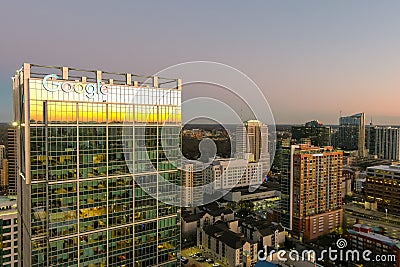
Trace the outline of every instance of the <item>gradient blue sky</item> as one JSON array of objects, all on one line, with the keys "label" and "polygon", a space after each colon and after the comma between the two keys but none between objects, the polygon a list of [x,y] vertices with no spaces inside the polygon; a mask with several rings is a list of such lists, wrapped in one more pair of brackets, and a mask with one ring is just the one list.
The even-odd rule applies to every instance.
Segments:
[{"label": "gradient blue sky", "polygon": [[268,100],[278,123],[302,123],[307,120],[318,119],[326,123],[337,123],[340,109],[344,115],[365,111],[369,121],[372,116],[376,124],[400,124],[400,28],[400,1],[278,1],[61,1],[1,1],[0,9],[0,121],[11,121],[11,77],[23,62],[143,74],[152,74],[168,66],[187,61],[198,60],[216,61],[233,66],[250,76],[262,89]]}]

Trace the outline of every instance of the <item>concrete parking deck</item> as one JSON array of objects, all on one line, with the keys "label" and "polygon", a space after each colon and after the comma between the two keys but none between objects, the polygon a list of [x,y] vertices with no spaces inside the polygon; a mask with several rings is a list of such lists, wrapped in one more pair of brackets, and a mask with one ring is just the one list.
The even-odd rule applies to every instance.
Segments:
[{"label": "concrete parking deck", "polygon": [[204,251],[204,250],[197,247],[190,247],[192,248],[183,249],[181,252],[181,256],[183,256],[190,260],[189,261],[189,262],[183,266],[192,267],[193,266],[200,267],[212,267],[213,263],[201,262],[197,262],[195,258],[192,258],[188,255],[193,254],[199,252],[206,258],[210,258],[214,260],[214,263],[219,263],[221,267],[228,267],[228,266],[219,261],[214,259],[211,255],[211,254]]}]

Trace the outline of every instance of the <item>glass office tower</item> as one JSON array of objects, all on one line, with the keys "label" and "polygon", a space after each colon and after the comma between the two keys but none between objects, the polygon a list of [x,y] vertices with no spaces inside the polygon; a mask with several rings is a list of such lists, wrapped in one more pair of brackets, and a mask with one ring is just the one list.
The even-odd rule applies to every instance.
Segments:
[{"label": "glass office tower", "polygon": [[[180,160],[181,80],[177,79],[163,79],[155,76],[149,77],[99,71],[90,71],[59,67],[47,67],[25,63],[13,78],[14,112],[17,124],[18,166],[19,258],[20,266],[141,266],[177,266],[177,254],[180,249],[180,193],[175,185],[181,184],[177,167]],[[168,200],[167,204],[159,200],[161,195]]]}]

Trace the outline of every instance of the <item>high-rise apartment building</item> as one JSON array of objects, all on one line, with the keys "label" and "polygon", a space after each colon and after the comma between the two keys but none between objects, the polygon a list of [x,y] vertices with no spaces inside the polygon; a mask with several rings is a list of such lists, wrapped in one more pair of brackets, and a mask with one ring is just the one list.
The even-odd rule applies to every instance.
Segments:
[{"label": "high-rise apartment building", "polygon": [[279,142],[278,154],[278,158],[279,162],[278,167],[280,171],[280,187],[281,195],[280,204],[279,219],[281,224],[287,229],[292,229],[292,216],[293,196],[292,198],[293,190],[293,178],[291,174],[292,166],[292,155],[296,146],[292,146],[290,143],[290,139],[284,139]]},{"label": "high-rise apartment building", "polygon": [[250,161],[261,162],[264,174],[268,173],[270,166],[270,156],[268,146],[269,146],[268,137],[268,126],[259,121],[255,120],[249,120],[242,125],[238,126],[236,130],[236,157],[248,159]]},{"label": "high-rise apartment building", "polygon": [[6,158],[6,147],[4,145],[0,145],[0,161],[5,158]]},{"label": "high-rise apartment building", "polygon": [[292,138],[295,139],[298,144],[303,144],[302,139],[309,138],[311,142],[311,145],[318,146],[327,146],[331,145],[331,129],[329,126],[325,126],[320,122],[316,120],[310,121],[305,123],[305,125],[297,126],[292,126]]},{"label": "high-rise apartment building", "polygon": [[1,163],[0,174],[0,188],[3,190],[7,189],[8,183],[8,160],[5,158],[1,160],[0,165]]},{"label": "high-rise apartment building", "polygon": [[341,149],[353,151],[353,150],[357,150],[358,156],[361,157],[366,157],[366,151],[365,142],[366,138],[365,133],[365,113],[359,113],[349,116],[340,117],[339,120],[338,145]]},{"label": "high-rise apartment building", "polygon": [[6,157],[6,148],[4,145],[0,145],[0,191],[3,192],[7,192],[8,180],[8,161]]},{"label": "high-rise apartment building", "polygon": [[17,178],[18,174],[17,165],[17,148],[16,131],[16,127],[13,127],[8,129],[8,151],[7,155],[8,163],[8,193],[11,195],[16,195],[17,191]]},{"label": "high-rise apartment building", "polygon": [[18,190],[19,256],[20,266],[88,266],[138,266],[177,266],[177,254],[180,249],[180,192],[175,185],[180,183],[179,164],[180,160],[181,84],[180,79],[165,79],[99,71],[89,71],[64,67],[48,67],[25,63],[13,78],[13,88],[18,157]]},{"label": "high-rise apartment building", "polygon": [[274,156],[272,168],[276,171],[281,171],[283,167],[283,149],[286,148],[290,147],[291,143],[291,139],[289,138],[279,138],[276,143],[275,156]]},{"label": "high-rise apartment building", "polygon": [[400,161],[400,129],[398,128],[389,127],[371,126],[369,129],[369,154],[378,158],[396,161]]},{"label": "high-rise apartment building", "polygon": [[293,145],[291,151],[291,180],[293,181],[292,202],[292,233],[296,236],[311,240],[328,233],[335,228],[342,227],[343,216],[341,188],[342,182],[342,151],[335,151],[331,146],[323,147],[315,147],[307,145]]},{"label": "high-rise apartment building", "polygon": [[[248,143],[249,141],[247,137],[246,128],[245,124],[243,125],[238,125],[236,128],[235,148],[235,156],[239,158],[244,158],[249,157],[248,152],[249,154]],[[251,155],[251,160],[254,160],[254,155]]]},{"label": "high-rise apartment building", "polygon": [[182,206],[187,207],[196,207],[204,204],[204,189],[200,186],[204,185],[204,173],[205,163],[195,160],[186,160],[182,162],[182,166],[181,170],[182,174],[182,186],[183,184],[182,193]]},{"label": "high-rise apartment building", "polygon": [[233,188],[240,187],[253,187],[255,188],[261,185],[263,177],[262,174],[262,167],[261,163],[257,162],[249,162],[244,159],[217,159],[209,166],[204,170],[204,183],[208,185],[205,189],[207,194],[214,194],[218,192],[227,192]]},{"label": "high-rise apartment building", "polygon": [[229,158],[219,158],[206,163],[198,160],[184,160],[182,163],[181,174],[182,172],[182,184],[185,188],[182,188],[182,206],[189,207],[196,207],[217,199],[221,197],[234,188],[243,188],[248,187],[251,192],[253,188],[256,189],[263,183],[262,166],[260,162],[249,162],[245,159]]},{"label": "high-rise apartment building", "polygon": [[380,165],[380,166],[367,167],[367,175],[364,188],[366,197],[367,195],[366,201],[371,202],[376,202],[378,210],[385,212],[387,211],[390,215],[400,216],[400,165],[391,165],[393,166]]},{"label": "high-rise apartment building", "polygon": [[15,199],[11,199],[4,197],[0,197],[0,265],[1,267],[5,266],[16,267],[18,266],[18,231],[17,212],[16,205],[17,203]]}]

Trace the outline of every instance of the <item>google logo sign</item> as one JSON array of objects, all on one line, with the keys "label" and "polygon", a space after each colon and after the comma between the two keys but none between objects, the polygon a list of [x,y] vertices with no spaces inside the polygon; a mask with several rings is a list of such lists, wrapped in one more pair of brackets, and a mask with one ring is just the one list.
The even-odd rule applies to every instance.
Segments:
[{"label": "google logo sign", "polygon": [[51,78],[58,79],[59,77],[55,74],[50,74],[45,76],[42,83],[44,88],[48,91],[53,92],[59,91],[61,90],[67,93],[74,92],[80,94],[85,93],[85,96],[89,98],[93,98],[97,95],[101,94],[106,95],[108,94],[109,86],[107,85],[102,85],[98,79],[96,83],[90,83],[86,84],[80,83],[74,83],[69,81],[61,82],[52,81],[52,85],[50,88],[47,80]]}]

